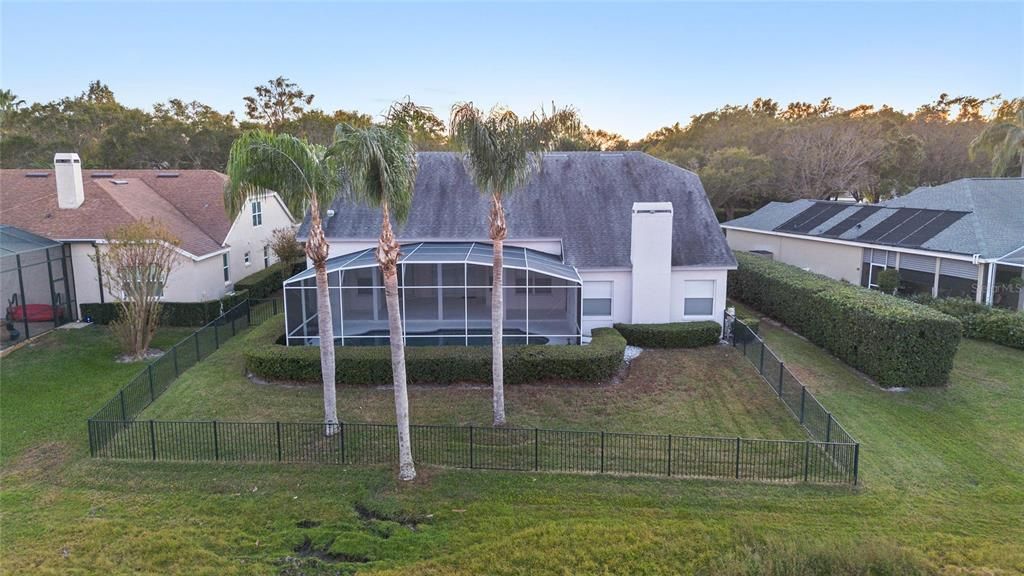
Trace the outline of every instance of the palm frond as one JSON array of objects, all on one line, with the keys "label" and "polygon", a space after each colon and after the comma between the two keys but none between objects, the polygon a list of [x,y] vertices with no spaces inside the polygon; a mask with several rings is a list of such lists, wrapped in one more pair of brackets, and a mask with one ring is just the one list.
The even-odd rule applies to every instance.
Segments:
[{"label": "palm frond", "polygon": [[234,216],[242,209],[249,198],[276,191],[289,209],[296,214],[304,213],[312,196],[316,196],[320,206],[326,209],[337,195],[343,192],[341,175],[335,162],[327,156],[325,148],[286,134],[274,134],[260,130],[244,132],[232,145],[227,166],[228,181],[224,192],[225,206],[230,215]]},{"label": "palm frond", "polygon": [[533,118],[519,118],[512,110],[496,107],[486,115],[469,103],[459,103],[452,108],[450,133],[453,145],[464,153],[464,161],[478,188],[482,192],[500,197],[513,192],[524,184],[540,166],[541,152],[544,148],[544,139],[539,137],[544,128]]},{"label": "palm frond", "polygon": [[393,218],[399,222],[404,222],[410,211],[417,170],[415,147],[407,131],[401,125],[374,125],[361,129],[347,124],[340,124],[336,127],[334,141],[326,155],[343,170],[355,197],[368,205],[376,207],[387,206]]},{"label": "palm frond", "polygon": [[983,151],[992,155],[992,175],[997,177],[1002,176],[1024,155],[1024,109],[1022,109],[1010,120],[991,123],[975,138],[971,142],[969,148],[969,156],[973,160],[979,152]]}]

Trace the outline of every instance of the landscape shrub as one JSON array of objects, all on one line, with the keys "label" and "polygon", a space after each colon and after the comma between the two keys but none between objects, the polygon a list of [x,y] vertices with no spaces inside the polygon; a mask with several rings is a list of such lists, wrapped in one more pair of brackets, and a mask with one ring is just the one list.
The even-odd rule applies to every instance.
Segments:
[{"label": "landscape shrub", "polygon": [[711,345],[718,343],[721,335],[721,326],[715,321],[701,321],[699,322],[684,322],[660,324],[615,324],[614,328],[623,336],[628,344],[644,348],[692,348]]},{"label": "landscape shrub", "polygon": [[785,264],[738,252],[738,269],[729,273],[728,290],[729,296],[779,320],[811,341],[828,350],[848,364],[871,376],[885,387],[943,385],[948,379],[961,335],[960,321],[936,310],[913,302],[841,282]]},{"label": "landscape shrub", "polygon": [[[622,364],[626,342],[618,332],[610,328],[594,329],[591,344],[584,346],[558,346],[536,345],[506,347],[504,375],[506,384],[516,384],[556,380],[594,382],[612,377]],[[270,380],[318,383],[321,379],[319,348],[315,346],[287,346],[277,343],[284,332],[282,314],[268,320],[247,335],[244,354],[248,371],[254,375]],[[406,347],[407,376],[409,384],[449,384],[461,382],[491,383],[491,352],[489,347],[479,346]],[[377,385],[390,383],[392,378],[389,346],[355,347],[337,346],[336,351],[336,381],[338,385]]]},{"label": "landscape shrub", "polygon": [[1016,312],[987,306],[967,298],[945,298],[935,299],[928,296],[917,296],[914,300],[960,320],[963,328],[964,337],[991,341],[1012,348],[1024,349],[1024,312]]},{"label": "landscape shrub", "polygon": [[[220,315],[248,298],[248,294],[242,290],[218,300],[199,302],[163,302],[160,324],[164,326],[202,326],[214,320]],[[108,324],[119,317],[121,313],[121,307],[116,302],[81,304],[82,317],[91,317],[93,322],[102,325]]]},{"label": "landscape shrub", "polygon": [[247,290],[250,298],[257,299],[264,299],[281,290],[285,280],[293,275],[295,266],[279,261],[266,268],[235,282],[235,291]]}]

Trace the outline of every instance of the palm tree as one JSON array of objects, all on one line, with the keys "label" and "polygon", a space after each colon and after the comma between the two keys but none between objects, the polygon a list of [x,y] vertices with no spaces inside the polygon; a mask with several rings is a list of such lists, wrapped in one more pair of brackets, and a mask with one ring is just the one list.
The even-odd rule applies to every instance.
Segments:
[{"label": "palm tree", "polygon": [[508,109],[494,108],[486,115],[469,103],[457,103],[452,109],[449,134],[454,148],[464,151],[467,168],[480,192],[490,195],[489,234],[493,249],[492,313],[492,342],[493,420],[496,427],[506,422],[504,405],[502,336],[503,332],[503,243],[507,236],[507,226],[503,204],[504,197],[526,183],[540,164],[540,153],[546,146],[545,130],[555,122],[535,117],[521,118]]},{"label": "palm tree", "polygon": [[377,261],[383,274],[388,315],[400,465],[399,476],[400,480],[412,480],[416,475],[411,449],[404,343],[398,291],[397,265],[400,257],[400,248],[392,229],[392,217],[400,223],[406,219],[411,205],[417,168],[415,147],[406,126],[394,120],[390,113],[384,124],[360,128],[341,123],[336,127],[333,147],[348,176],[354,195],[369,205],[380,207],[382,216],[381,231],[376,252]]},{"label": "palm tree", "polygon": [[308,207],[310,214],[310,224],[304,253],[314,264],[317,293],[318,327],[323,385],[326,435],[334,434],[338,424],[335,383],[335,363],[332,315],[329,298],[326,265],[329,249],[322,226],[322,213],[343,189],[342,170],[333,150],[284,134],[274,134],[261,130],[244,132],[232,145],[227,166],[228,180],[225,189],[225,206],[230,215],[237,215],[251,197],[276,192],[293,213],[303,213]]},{"label": "palm tree", "polygon": [[992,153],[992,177],[1002,177],[1014,163],[1019,161],[1021,165],[1021,177],[1024,177],[1024,107],[1009,119],[991,122],[970,144],[969,152],[972,160],[980,149]]}]

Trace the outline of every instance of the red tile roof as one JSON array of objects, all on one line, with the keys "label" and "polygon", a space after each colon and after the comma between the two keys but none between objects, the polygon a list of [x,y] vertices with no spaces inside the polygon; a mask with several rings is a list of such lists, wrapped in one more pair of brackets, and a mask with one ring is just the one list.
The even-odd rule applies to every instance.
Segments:
[{"label": "red tile roof", "polygon": [[[181,241],[181,249],[197,256],[203,256],[221,249],[233,221],[226,213],[223,204],[223,190],[227,176],[211,170],[186,170],[171,172],[148,170],[83,170],[84,202],[78,209],[59,209],[57,202],[56,180],[52,170],[2,169],[0,173],[0,223],[15,226],[55,240],[95,240],[104,238],[110,230],[137,220],[155,219],[168,227]],[[26,175],[44,173],[47,177],[30,177]],[[178,177],[157,177],[169,173]],[[112,180],[127,181],[123,184],[115,184]]]}]

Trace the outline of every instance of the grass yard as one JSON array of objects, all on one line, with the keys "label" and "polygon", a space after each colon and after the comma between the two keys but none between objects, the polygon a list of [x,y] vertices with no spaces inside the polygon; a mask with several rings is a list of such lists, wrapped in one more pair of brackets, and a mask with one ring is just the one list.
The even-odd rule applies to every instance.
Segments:
[{"label": "grass yard", "polygon": [[[648,350],[635,360],[625,381],[606,385],[546,385],[506,387],[506,408],[511,426],[623,432],[806,439],[803,432],[740,353],[726,346],[691,350]],[[237,338],[226,345],[224,352],[189,371],[141,415],[139,419],[316,422],[323,418],[322,388],[318,386],[285,386],[274,384],[256,384],[247,380],[240,352],[245,343]],[[491,421],[491,389],[485,386],[409,387],[411,417],[415,423],[489,426]],[[338,392],[339,417],[346,422],[394,423],[393,389],[387,387],[339,387]]]},{"label": "grass yard", "polygon": [[[136,370],[112,364],[113,349],[100,332],[58,333],[37,346],[2,359],[0,386],[4,459],[0,492],[0,572],[13,574],[130,573],[283,574],[557,574],[580,573],[625,574],[1019,574],[1024,565],[1024,352],[973,341],[963,342],[950,387],[898,394],[882,391],[816,347],[778,327],[763,322],[761,331],[789,365],[863,444],[862,489],[762,485],[746,483],[426,469],[412,485],[398,485],[391,470],[289,465],[194,465],[92,461],[87,456],[84,421]],[[515,424],[531,426],[558,421],[566,426],[682,433],[707,430],[707,412],[721,415],[723,432],[790,436],[782,421],[751,429],[754,409],[770,416],[775,407],[756,398],[743,407],[719,403],[745,395],[742,358],[717,350],[725,384],[716,391],[696,386],[704,367],[671,353],[642,356],[626,383],[586,390],[534,387],[511,390],[508,408]],[[254,386],[243,379],[234,341],[186,376],[144,417],[243,415],[253,419],[318,416],[316,390]],[[487,390],[430,389],[413,391],[413,419],[487,424]],[[390,417],[389,390],[345,390],[338,398],[343,418],[381,421]],[[647,395],[625,394],[631,385]]]}]

